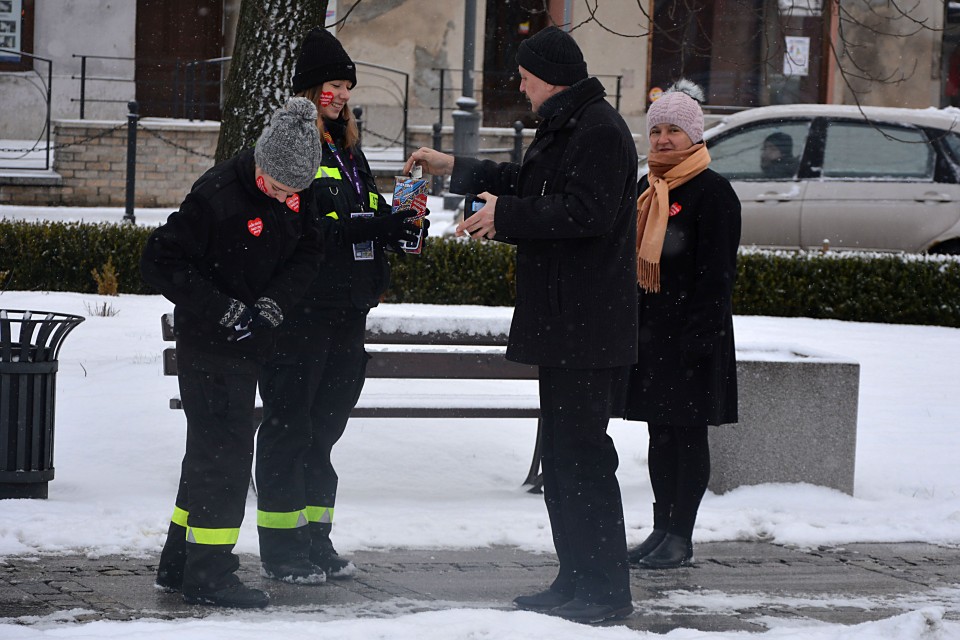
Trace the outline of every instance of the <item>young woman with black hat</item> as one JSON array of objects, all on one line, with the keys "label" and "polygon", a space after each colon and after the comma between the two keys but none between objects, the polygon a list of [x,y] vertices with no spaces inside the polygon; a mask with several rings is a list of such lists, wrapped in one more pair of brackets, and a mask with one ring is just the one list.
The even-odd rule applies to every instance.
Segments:
[{"label": "young woman with black hat", "polygon": [[337,554],[330,539],[338,481],[331,459],[332,448],[340,438],[363,386],[367,359],[364,344],[366,316],[388,287],[389,269],[385,248],[403,253],[397,243],[415,239],[419,230],[409,219],[413,211],[392,212],[389,202],[379,193],[370,167],[358,144],[359,134],[348,104],[356,79],[356,67],[337,39],[325,29],[314,29],[307,34],[297,61],[293,84],[294,92],[311,100],[320,111],[317,126],[323,141],[321,166],[313,183],[314,210],[326,230],[323,275],[315,280],[299,305],[290,311],[280,333],[276,357],[264,368],[259,387],[264,404],[264,418],[258,432],[256,478],[258,493],[258,525],[263,576],[297,584],[319,584],[330,578],[347,578],[355,572],[355,565]]}]

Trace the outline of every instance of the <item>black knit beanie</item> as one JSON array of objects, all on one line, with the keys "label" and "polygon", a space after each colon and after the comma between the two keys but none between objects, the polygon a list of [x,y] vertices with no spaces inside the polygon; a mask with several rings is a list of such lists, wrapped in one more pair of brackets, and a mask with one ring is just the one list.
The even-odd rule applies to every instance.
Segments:
[{"label": "black knit beanie", "polygon": [[339,41],[326,29],[314,28],[305,36],[296,65],[293,80],[293,92],[298,93],[332,80],[349,80],[352,86],[356,86],[356,68],[353,62]]},{"label": "black knit beanie", "polygon": [[554,26],[549,26],[521,42],[517,55],[517,64],[548,84],[560,86],[570,86],[588,77],[586,64],[579,46],[569,34]]}]

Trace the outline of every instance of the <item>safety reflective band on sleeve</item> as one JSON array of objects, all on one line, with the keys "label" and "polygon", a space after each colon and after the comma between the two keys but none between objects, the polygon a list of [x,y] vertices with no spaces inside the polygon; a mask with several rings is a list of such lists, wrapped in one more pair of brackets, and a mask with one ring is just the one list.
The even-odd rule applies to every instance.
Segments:
[{"label": "safety reflective band on sleeve", "polygon": [[189,515],[187,511],[175,506],[171,520],[175,524],[183,527],[187,527],[188,515]]},{"label": "safety reflective band on sleeve", "polygon": [[235,545],[238,539],[240,528],[210,528],[188,527],[186,537],[187,542],[204,545]]},{"label": "safety reflective band on sleeve", "polygon": [[369,204],[372,210],[376,211],[378,207],[379,198],[379,194],[375,193],[369,193]]},{"label": "safety reflective band on sleeve", "polygon": [[313,523],[332,523],[334,515],[334,507],[307,506],[306,509],[307,519]]},{"label": "safety reflective band on sleeve", "polygon": [[340,181],[342,178],[339,168],[330,166],[325,166],[321,165],[318,169],[314,179],[325,178],[332,178]]},{"label": "safety reflective band on sleeve", "polygon": [[257,524],[261,527],[275,529],[293,529],[308,525],[307,515],[305,510],[300,510],[289,512],[270,512],[257,510]]},{"label": "safety reflective band on sleeve", "polygon": [[339,217],[336,211],[333,211],[329,213],[324,217],[330,217],[334,219],[335,220],[339,220]]}]

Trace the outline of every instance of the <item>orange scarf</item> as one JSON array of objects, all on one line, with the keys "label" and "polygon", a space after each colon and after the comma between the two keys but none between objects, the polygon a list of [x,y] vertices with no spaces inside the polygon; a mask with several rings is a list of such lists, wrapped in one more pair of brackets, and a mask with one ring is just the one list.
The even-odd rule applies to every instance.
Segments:
[{"label": "orange scarf", "polygon": [[646,292],[658,292],[660,288],[660,259],[669,217],[669,190],[687,182],[706,169],[711,160],[705,145],[701,143],[682,151],[651,152],[648,159],[649,173],[649,186],[637,199],[638,220],[637,231],[637,281]]}]

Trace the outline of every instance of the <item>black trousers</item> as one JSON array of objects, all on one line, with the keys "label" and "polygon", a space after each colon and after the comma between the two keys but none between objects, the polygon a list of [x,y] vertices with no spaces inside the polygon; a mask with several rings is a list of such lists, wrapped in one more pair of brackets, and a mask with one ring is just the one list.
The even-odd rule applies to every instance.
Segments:
[{"label": "black trousers", "polygon": [[618,458],[614,443],[607,433],[613,391],[626,371],[620,368],[588,370],[540,367],[539,380],[542,421],[542,461],[544,496],[561,569],[551,588],[564,594],[593,603],[619,604],[631,601],[622,501],[617,476]]},{"label": "black trousers", "polygon": [[310,328],[310,351],[285,355],[268,362],[261,373],[260,390],[264,405],[264,418],[257,435],[256,476],[258,495],[258,529],[262,562],[278,563],[309,558],[311,537],[326,534],[332,521],[338,486],[338,476],[331,459],[332,449],[344,433],[349,416],[358,399],[364,383],[367,355],[364,346],[366,312],[345,310],[318,318]]},{"label": "black trousers", "polygon": [[183,409],[187,420],[187,438],[174,514],[160,560],[158,576],[174,584],[182,579],[183,593],[196,594],[214,592],[239,580],[234,573],[239,566],[239,560],[233,551],[243,518],[253,456],[254,430],[253,419],[259,363],[251,359],[207,354],[177,346],[178,378]]},{"label": "black trousers", "polygon": [[648,424],[649,439],[648,452],[648,468],[655,500],[654,527],[691,540],[700,504],[708,486],[710,474],[710,461],[708,426],[687,426],[656,424]]}]

